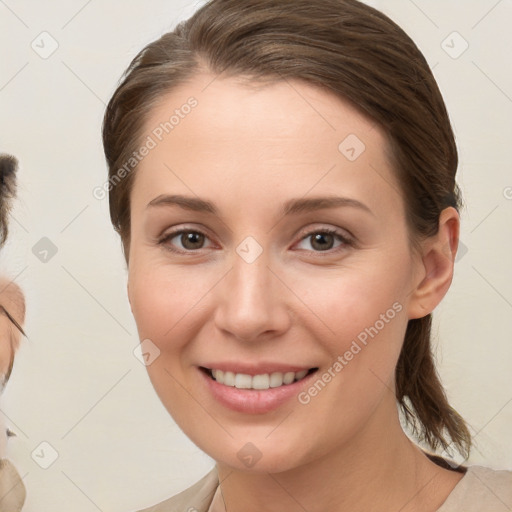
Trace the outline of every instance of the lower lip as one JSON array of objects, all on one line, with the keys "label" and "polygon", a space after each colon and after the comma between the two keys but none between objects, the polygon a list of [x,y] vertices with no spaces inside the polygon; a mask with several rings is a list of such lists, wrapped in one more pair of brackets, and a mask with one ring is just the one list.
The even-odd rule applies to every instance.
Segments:
[{"label": "lower lip", "polygon": [[229,409],[239,412],[251,414],[263,414],[274,410],[292,398],[297,396],[302,389],[317,372],[313,372],[302,379],[293,383],[274,388],[263,390],[241,389],[219,383],[209,376],[202,370],[198,368],[200,374],[210,392],[216,400]]}]

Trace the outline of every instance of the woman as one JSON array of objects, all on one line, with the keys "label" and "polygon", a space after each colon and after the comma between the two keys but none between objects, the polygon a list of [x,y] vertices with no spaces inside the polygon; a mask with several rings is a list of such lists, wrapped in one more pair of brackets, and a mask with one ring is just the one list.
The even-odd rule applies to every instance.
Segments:
[{"label": "woman", "polygon": [[[460,197],[456,182],[457,150],[443,99],[425,59],[410,38],[385,15],[355,0],[213,0],[197,11],[193,17],[142,50],[133,61],[107,107],[102,137],[109,169],[110,217],[122,240],[128,268],[128,296],[143,345],[149,376],[164,406],[191,440],[216,461],[216,467],[192,488],[148,510],[251,511],[432,511],[504,510],[512,505],[512,472],[458,464],[434,455],[433,451],[456,449],[466,459],[472,439],[464,420],[448,403],[436,372],[430,345],[431,314],[449,289],[458,242]],[[399,408],[415,435],[418,446],[404,433],[399,420]]]}]

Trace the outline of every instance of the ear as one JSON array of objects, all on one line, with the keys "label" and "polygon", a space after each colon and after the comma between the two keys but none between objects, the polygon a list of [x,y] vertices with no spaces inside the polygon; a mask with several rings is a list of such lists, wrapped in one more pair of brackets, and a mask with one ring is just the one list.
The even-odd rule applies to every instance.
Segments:
[{"label": "ear", "polygon": [[451,206],[443,210],[440,216],[438,234],[421,241],[421,257],[418,282],[411,294],[408,311],[409,319],[420,318],[425,316],[432,312],[441,301],[447,292],[451,284],[454,270],[454,263],[459,241],[460,220],[457,210]]}]

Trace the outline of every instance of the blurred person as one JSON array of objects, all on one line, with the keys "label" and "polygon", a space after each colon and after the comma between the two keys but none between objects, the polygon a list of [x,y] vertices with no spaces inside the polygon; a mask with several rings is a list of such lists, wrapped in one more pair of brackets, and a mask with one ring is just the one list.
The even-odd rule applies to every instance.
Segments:
[{"label": "blurred person", "polygon": [[[21,337],[25,335],[22,326],[25,319],[25,302],[23,293],[17,284],[4,276],[0,276],[0,393],[2,393],[9,379],[13,368],[15,355],[20,343]],[[25,486],[15,466],[6,457],[8,436],[15,435],[5,426],[4,415],[0,413],[0,512],[17,512],[22,509],[26,496]],[[0,247],[4,244],[8,235],[8,217],[16,191],[16,181],[17,161],[13,156],[0,154]]]}]

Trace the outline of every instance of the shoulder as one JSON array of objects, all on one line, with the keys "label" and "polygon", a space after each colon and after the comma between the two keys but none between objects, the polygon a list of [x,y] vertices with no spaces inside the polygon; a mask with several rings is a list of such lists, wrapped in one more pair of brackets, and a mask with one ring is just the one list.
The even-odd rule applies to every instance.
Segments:
[{"label": "shoulder", "polygon": [[160,503],[148,508],[138,511],[139,512],[207,512],[219,483],[216,468],[214,468],[197,482],[188,488],[176,495]]},{"label": "shoulder", "polygon": [[445,502],[437,512],[507,512],[512,509],[512,471],[506,470],[497,470],[482,466],[475,465],[468,467],[466,473],[454,489]]}]

